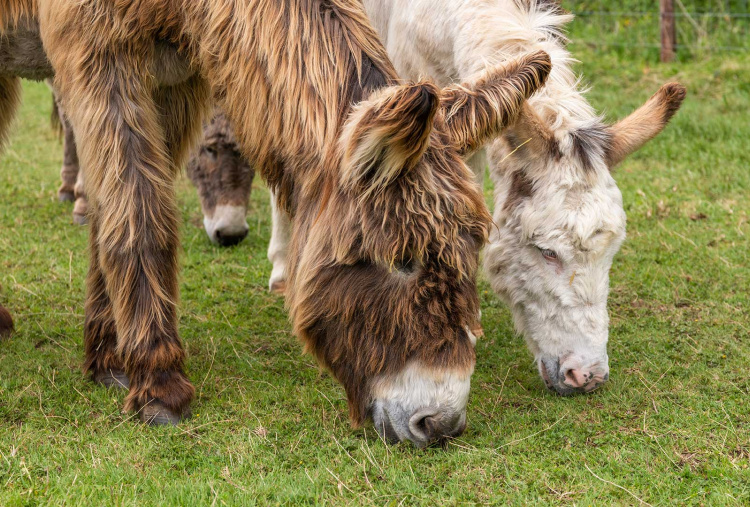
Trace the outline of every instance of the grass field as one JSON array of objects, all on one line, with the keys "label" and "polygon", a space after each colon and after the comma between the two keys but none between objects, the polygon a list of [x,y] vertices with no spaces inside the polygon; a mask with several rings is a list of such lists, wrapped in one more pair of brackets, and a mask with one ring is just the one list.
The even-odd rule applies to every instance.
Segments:
[{"label": "grass field", "polygon": [[750,57],[732,53],[666,66],[580,48],[577,54],[592,88],[590,99],[611,118],[622,116],[644,101],[662,82],[676,78],[689,86],[689,99],[666,132],[616,170],[629,218],[628,239],[616,259],[611,279],[610,383],[591,395],[564,399],[546,392],[522,340],[514,335],[509,313],[482,281],[481,292],[485,338],[480,339],[466,434],[443,449],[384,445],[371,428],[351,430],[343,390],[302,351],[290,329],[281,298],[266,293],[270,265],[264,257],[271,223],[265,188],[258,181],[252,195],[249,238],[235,249],[212,247],[203,231],[197,197],[184,177],[179,183],[183,241],[180,326],[189,355],[187,370],[197,389],[193,418],[178,428],[147,428],[121,412],[123,395],[92,385],[80,372],[87,229],[71,225],[71,205],[55,202],[62,148],[49,127],[50,95],[45,85],[26,83],[24,105],[9,148],[0,161],[0,300],[15,314],[18,330],[11,340],[0,343],[0,505],[238,505],[275,503],[386,504],[534,503],[699,504],[750,504],[750,340],[748,247],[750,202]]}]

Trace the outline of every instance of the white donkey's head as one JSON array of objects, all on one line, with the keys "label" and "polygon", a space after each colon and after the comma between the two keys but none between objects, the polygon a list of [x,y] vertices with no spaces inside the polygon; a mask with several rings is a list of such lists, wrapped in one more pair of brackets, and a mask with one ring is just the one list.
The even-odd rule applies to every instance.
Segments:
[{"label": "white donkey's head", "polygon": [[548,387],[564,395],[593,390],[609,378],[609,369],[607,352],[609,271],[614,257],[625,238],[626,220],[621,194],[610,172],[612,168],[659,133],[678,109],[685,96],[685,88],[673,82],[664,86],[642,107],[615,125],[607,125],[597,118],[561,126],[558,117],[545,117],[544,109],[527,105],[516,123],[491,149],[491,159],[500,162],[492,171],[497,171],[495,222],[497,227],[486,253],[486,269],[493,288],[511,308],[517,330],[523,334],[536,360],[540,374]]}]

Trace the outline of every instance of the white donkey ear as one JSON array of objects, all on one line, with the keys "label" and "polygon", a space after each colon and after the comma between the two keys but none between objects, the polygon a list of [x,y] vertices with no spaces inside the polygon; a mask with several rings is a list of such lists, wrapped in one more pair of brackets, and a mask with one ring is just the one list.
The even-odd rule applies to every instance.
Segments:
[{"label": "white donkey ear", "polygon": [[646,143],[660,133],[669,121],[679,109],[686,95],[686,88],[678,83],[669,83],[662,86],[644,105],[628,116],[610,127],[611,142],[607,150],[607,161],[610,168],[612,168],[621,162],[628,156],[639,149]]},{"label": "white donkey ear", "polygon": [[438,89],[431,83],[423,82],[418,84],[391,87],[374,93],[369,99],[357,105],[344,126],[341,138],[342,162],[341,180],[344,186],[358,189],[366,195],[389,185],[401,175],[413,169],[428,147],[434,118],[439,105]]},{"label": "white donkey ear", "polygon": [[551,63],[549,55],[541,50],[501,65],[490,68],[473,77],[469,82],[448,87],[442,90],[441,99],[446,121],[453,143],[463,156],[471,153],[499,135],[505,127],[514,121],[524,101],[543,85],[551,69]]}]

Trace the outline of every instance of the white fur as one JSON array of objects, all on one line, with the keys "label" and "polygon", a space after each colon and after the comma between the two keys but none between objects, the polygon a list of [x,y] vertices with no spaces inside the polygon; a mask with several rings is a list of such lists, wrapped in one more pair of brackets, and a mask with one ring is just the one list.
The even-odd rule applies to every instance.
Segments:
[{"label": "white fur", "polygon": [[[412,361],[402,371],[394,375],[382,375],[374,380],[372,386],[373,405],[376,412],[385,411],[400,441],[409,440],[420,446],[428,443],[430,439],[421,434],[414,424],[414,419],[426,414],[433,414],[441,420],[451,421],[452,431],[465,426],[465,414],[470,388],[470,380],[473,368],[459,372],[441,369],[437,370],[423,366],[418,361]],[[374,419],[377,430],[379,422],[377,414]]]},{"label": "white fur", "polygon": [[273,291],[274,285],[284,282],[286,278],[287,252],[291,235],[291,224],[289,218],[286,213],[278,209],[273,191],[270,194],[270,201],[272,212],[272,232],[267,255],[269,260],[272,264],[272,272],[269,281],[269,289]]},{"label": "white fur", "polygon": [[205,230],[212,242],[218,243],[216,232],[221,230],[223,234],[230,235],[238,235],[247,233],[249,227],[246,221],[246,208],[243,206],[229,205],[217,205],[214,210],[213,214],[209,216],[208,214],[204,212],[204,226]]},{"label": "white fur", "polygon": [[426,406],[431,406],[455,413],[465,410],[468,399],[470,384],[470,379],[474,368],[459,372],[453,372],[449,370],[428,368],[414,361],[396,375],[380,376],[373,381],[372,395],[374,399],[386,400],[397,403],[404,407],[410,407],[415,411]]}]

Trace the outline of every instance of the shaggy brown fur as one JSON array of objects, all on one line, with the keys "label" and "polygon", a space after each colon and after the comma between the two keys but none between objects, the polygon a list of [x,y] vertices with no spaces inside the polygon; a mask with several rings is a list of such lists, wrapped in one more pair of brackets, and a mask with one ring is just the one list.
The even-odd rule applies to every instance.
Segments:
[{"label": "shaggy brown fur", "polygon": [[12,333],[14,329],[13,321],[9,311],[4,307],[0,304],[0,338],[6,337]]},{"label": "shaggy brown fur", "polygon": [[[91,204],[91,258],[86,309],[86,366],[95,376],[103,370],[124,368],[131,382],[125,408],[165,407],[167,420],[186,411],[194,391],[183,371],[184,353],[177,332],[177,217],[173,181],[209,103],[209,89],[230,119],[246,156],[257,163],[283,208],[295,218],[289,265],[289,305],[296,333],[346,388],[353,422],[361,423],[367,415],[370,382],[377,374],[397,372],[412,358],[434,368],[471,369],[475,354],[465,330],[479,314],[475,280],[479,250],[487,238],[490,218],[481,194],[459,155],[501,128],[549,73],[549,60],[537,54],[517,68],[517,76],[499,69],[467,86],[467,98],[455,91],[445,92],[449,104],[467,103],[469,113],[453,105],[449,115],[437,109],[440,97],[430,84],[396,86],[396,75],[357,0],[123,0],[76,2],[38,0],[42,40],[56,73],[55,82],[76,134]],[[0,0],[0,10],[15,19],[37,13],[31,0]],[[365,174],[384,170],[387,176],[359,179],[365,186],[345,184],[345,174]],[[391,125],[377,123],[383,103],[393,110]],[[373,128],[379,133],[366,139],[349,134]],[[487,106],[505,108],[493,113],[480,109]],[[406,140],[418,140],[418,148],[405,146]],[[195,73],[177,81],[187,67]],[[344,153],[363,153],[361,157],[346,159]],[[379,169],[362,161],[378,161]],[[182,65],[176,51],[191,65]]]}]

